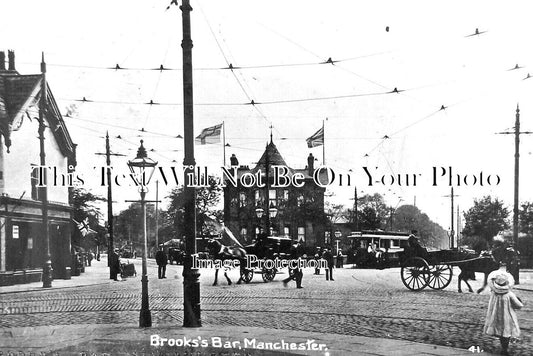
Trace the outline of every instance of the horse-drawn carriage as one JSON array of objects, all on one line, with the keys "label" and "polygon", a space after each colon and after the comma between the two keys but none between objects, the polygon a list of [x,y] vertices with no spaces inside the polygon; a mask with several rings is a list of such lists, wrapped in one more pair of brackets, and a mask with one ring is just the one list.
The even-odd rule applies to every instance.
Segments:
[{"label": "horse-drawn carriage", "polygon": [[438,290],[446,288],[451,282],[453,274],[453,267],[457,265],[461,270],[458,287],[461,292],[461,281],[465,282],[471,291],[472,289],[466,280],[474,278],[474,272],[485,272],[485,284],[488,273],[499,268],[502,262],[510,262],[515,251],[504,246],[497,246],[489,254],[479,255],[466,251],[457,249],[441,250],[428,250],[420,245],[417,238],[413,235],[402,233],[370,232],[362,232],[351,235],[356,246],[355,262],[358,268],[376,268],[381,269],[399,267],[402,282],[410,290],[419,291],[427,287]]},{"label": "horse-drawn carriage", "polygon": [[[244,246],[240,245],[237,240],[233,238],[236,243],[241,246],[233,247],[229,247],[222,244],[219,240],[213,239],[209,240],[207,246],[211,256],[215,259],[224,260],[239,260],[240,264],[240,277],[239,282],[251,283],[255,273],[261,274],[262,278],[264,282],[271,282],[279,271],[275,264],[271,263],[277,260],[282,261],[288,258],[292,246],[294,242],[288,237],[271,236],[261,236],[255,243]],[[218,269],[215,273],[215,280],[214,285],[217,285]],[[231,282],[226,273],[224,273],[229,285]]]},{"label": "horse-drawn carriage", "polygon": [[[247,255],[252,255],[256,256],[258,260],[262,260],[264,261],[269,260],[273,261],[277,258],[284,261],[289,255],[290,249],[293,243],[291,239],[287,237],[269,236],[258,239],[255,243],[244,246]],[[269,282],[274,279],[278,271],[276,267],[264,265],[256,271],[254,268],[245,268],[241,273],[242,278],[247,284],[251,281],[255,272],[261,273],[264,282]]]}]

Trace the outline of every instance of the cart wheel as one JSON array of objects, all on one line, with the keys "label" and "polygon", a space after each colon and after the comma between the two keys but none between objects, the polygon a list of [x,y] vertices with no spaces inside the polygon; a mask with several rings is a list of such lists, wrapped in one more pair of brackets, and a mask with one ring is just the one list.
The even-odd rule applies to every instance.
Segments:
[{"label": "cart wheel", "polygon": [[419,291],[423,289],[428,285],[429,277],[430,273],[428,264],[423,258],[416,257],[408,260],[401,268],[401,278],[404,285],[409,289],[415,291]]},{"label": "cart wheel", "polygon": [[262,271],[262,277],[265,283],[266,282],[271,282],[275,277],[276,273],[276,269],[274,268],[270,269],[264,268]]},{"label": "cart wheel", "polygon": [[435,265],[431,266],[429,271],[430,273],[428,282],[428,286],[433,289],[437,289],[438,290],[446,288],[451,282],[453,273],[451,266],[447,265]]},{"label": "cart wheel", "polygon": [[250,283],[253,278],[254,273],[253,270],[248,269],[244,269],[241,273],[241,277],[244,282],[248,284],[249,283]]}]

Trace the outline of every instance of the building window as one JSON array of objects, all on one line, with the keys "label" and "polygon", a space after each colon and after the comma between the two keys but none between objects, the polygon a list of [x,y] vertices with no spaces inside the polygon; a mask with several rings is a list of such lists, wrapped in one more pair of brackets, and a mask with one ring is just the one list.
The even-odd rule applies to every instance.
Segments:
[{"label": "building window", "polygon": [[263,191],[260,190],[256,190],[255,193],[255,205],[258,207],[262,207],[264,204],[264,195]]},{"label": "building window", "polygon": [[289,237],[290,235],[290,228],[287,226],[285,226],[284,229],[284,236]]},{"label": "building window", "polygon": [[276,190],[272,189],[270,189],[269,192],[269,206],[277,206],[276,195]]},{"label": "building window", "polygon": [[298,241],[305,241],[305,227],[298,227]]},{"label": "building window", "polygon": [[324,241],[325,245],[330,245],[331,243],[331,232],[329,231],[325,231]]},{"label": "building window", "polygon": [[299,207],[303,205],[304,201],[304,196],[300,194],[299,196],[298,194],[297,201],[297,206]]},{"label": "building window", "polygon": [[245,207],[246,205],[246,194],[244,192],[240,192],[239,195],[239,207]]},{"label": "building window", "polygon": [[38,174],[39,170],[36,165],[31,164],[31,199],[35,200],[39,200],[38,176]]},{"label": "building window", "polygon": [[240,236],[242,240],[247,240],[247,229],[244,227],[242,227],[240,231]]}]

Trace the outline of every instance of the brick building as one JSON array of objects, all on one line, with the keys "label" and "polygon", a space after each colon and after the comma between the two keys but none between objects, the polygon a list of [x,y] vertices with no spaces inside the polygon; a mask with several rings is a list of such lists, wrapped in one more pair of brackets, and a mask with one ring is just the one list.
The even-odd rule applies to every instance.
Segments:
[{"label": "brick building", "polygon": [[[323,246],[328,243],[325,228],[327,221],[324,211],[324,198],[325,188],[319,186],[313,181],[314,165],[314,158],[311,153],[307,160],[307,166],[303,169],[297,169],[288,167],[284,159],[271,139],[256,166],[252,168],[239,164],[234,154],[231,158],[231,164],[237,171],[238,178],[259,174],[266,183],[268,166],[268,183],[263,188],[256,185],[248,187],[243,185],[242,179],[237,180],[236,187],[226,181],[226,186],[224,190],[224,223],[243,244],[248,244],[254,241],[262,229],[266,231],[270,230],[270,235],[277,236],[287,236],[294,240],[301,240],[309,250],[313,249],[317,246]],[[299,175],[303,183],[303,187],[297,187],[292,184],[287,187],[273,187],[275,166],[284,167],[288,170],[287,176],[292,177]],[[275,209],[277,213],[275,217],[269,217],[268,212]],[[258,218],[257,209],[262,210],[262,216]],[[323,174],[319,180],[323,182]]]},{"label": "brick building", "polygon": [[[42,270],[45,260],[46,242],[43,226],[42,199],[38,184],[37,170],[31,168],[40,165],[40,142],[38,138],[39,120],[38,122],[42,75],[21,75],[16,71],[14,52],[8,51],[8,68],[5,64],[5,53],[0,51],[0,285],[6,285],[39,281],[42,277]],[[48,174],[48,208],[50,239],[50,251],[54,278],[68,278],[71,262],[70,247],[72,223],[69,202],[68,186],[62,184],[62,174],[66,175],[70,166],[75,167],[75,146],[70,137],[51,91],[47,85],[47,101],[45,116],[44,142],[47,166],[55,168],[59,178],[57,187],[52,184],[53,174]]]}]

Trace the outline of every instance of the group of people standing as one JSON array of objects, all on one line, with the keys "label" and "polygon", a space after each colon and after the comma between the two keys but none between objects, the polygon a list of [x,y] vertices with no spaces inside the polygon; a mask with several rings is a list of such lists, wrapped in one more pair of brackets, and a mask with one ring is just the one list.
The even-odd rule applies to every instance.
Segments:
[{"label": "group of people standing", "polygon": [[343,268],[343,255],[340,249],[337,254],[336,264],[335,262],[335,258],[330,247],[322,249],[318,247],[314,257],[317,262],[317,268],[315,268],[315,275],[320,275],[320,268],[318,268],[318,262],[321,258],[327,262],[326,275],[326,280],[334,281],[333,276],[333,267],[339,268]]}]

